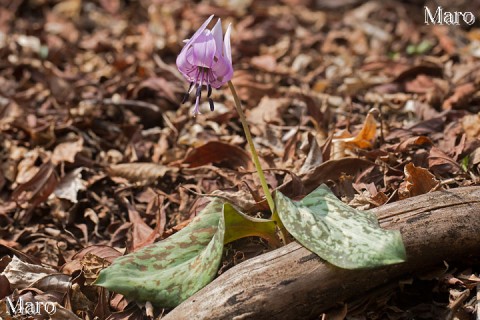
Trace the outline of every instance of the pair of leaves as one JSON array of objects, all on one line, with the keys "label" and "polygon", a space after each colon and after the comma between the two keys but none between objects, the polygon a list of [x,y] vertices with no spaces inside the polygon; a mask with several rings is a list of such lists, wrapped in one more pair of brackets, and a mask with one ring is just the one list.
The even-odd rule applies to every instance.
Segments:
[{"label": "pair of leaves", "polygon": [[[174,307],[209,283],[215,276],[221,259],[224,244],[246,236],[260,236],[269,240],[271,244],[278,245],[274,221],[252,218],[239,212],[231,205],[215,199],[186,227],[167,239],[115,260],[111,266],[101,272],[95,284],[123,294],[127,297],[142,301],[148,301],[163,307]],[[373,267],[401,262],[405,260],[405,252],[400,232],[385,230],[380,227],[374,214],[353,209],[336,198],[326,186],[322,185],[297,203],[277,191],[275,201],[279,216],[286,229],[304,246],[332,264],[343,268],[352,269]]]},{"label": "pair of leaves", "polygon": [[239,212],[231,205],[215,199],[198,214],[189,225],[165,240],[153,244],[133,253],[117,258],[111,266],[102,270],[95,284],[123,294],[130,298],[141,301],[148,301],[163,307],[175,307],[210,282],[216,275],[222,256],[224,245],[237,239],[249,236],[258,236],[275,241],[275,224],[269,220],[251,218]]}]

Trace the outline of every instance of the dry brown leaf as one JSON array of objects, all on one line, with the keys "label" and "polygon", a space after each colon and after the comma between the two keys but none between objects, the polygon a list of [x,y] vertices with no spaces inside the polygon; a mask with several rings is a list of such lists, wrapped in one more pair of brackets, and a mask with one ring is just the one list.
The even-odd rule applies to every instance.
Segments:
[{"label": "dry brown leaf", "polygon": [[376,166],[375,164],[367,160],[356,158],[344,158],[340,159],[327,161],[312,169],[301,177],[305,187],[305,192],[308,194],[321,184],[330,180],[338,180],[342,174],[345,174],[354,176],[365,170]]},{"label": "dry brown leaf", "polygon": [[472,96],[477,90],[476,86],[472,83],[465,83],[467,84],[460,85],[456,87],[454,92],[452,96],[451,96],[443,102],[442,108],[445,110],[450,110],[456,108],[460,108],[464,106],[470,100]]},{"label": "dry brown leaf", "polygon": [[138,242],[137,246],[132,250],[135,250],[144,246],[154,243],[157,238],[162,236],[165,230],[165,227],[167,222],[165,210],[165,206],[160,207],[163,202],[163,198],[156,197],[147,208],[147,213],[150,208],[150,211],[156,211],[157,213],[156,225],[154,229],[148,236],[143,239],[143,242]]},{"label": "dry brown leaf", "polygon": [[250,157],[246,151],[239,147],[228,143],[217,141],[210,141],[203,145],[192,149],[187,154],[182,162],[188,165],[189,168],[194,168],[213,163],[224,163],[229,167],[233,168],[242,167],[246,169],[252,169],[252,164]]},{"label": "dry brown leaf", "polygon": [[377,123],[374,116],[372,112],[369,112],[365,120],[362,128],[360,132],[354,137],[343,140],[348,144],[353,145],[356,147],[363,149],[371,148],[375,140],[376,136]]},{"label": "dry brown leaf", "polygon": [[404,152],[413,147],[416,146],[432,145],[434,143],[428,137],[424,136],[414,136],[416,137],[411,137],[405,140],[398,144],[395,148],[395,152]]},{"label": "dry brown leaf", "polygon": [[[282,123],[283,125],[282,114],[292,101],[286,98],[271,98],[268,96],[264,96],[256,107],[246,112],[246,116],[249,123],[254,125],[251,130],[253,134],[261,135],[260,134],[265,132],[264,127],[272,123],[281,125]],[[255,128],[257,125],[260,131]]]},{"label": "dry brown leaf", "polygon": [[480,164],[480,148],[478,148],[474,150],[470,155],[471,160],[470,161],[472,165],[476,165]]},{"label": "dry brown leaf", "polygon": [[408,163],[404,168],[405,176],[405,189],[400,191],[401,198],[413,197],[419,195],[431,192],[440,189],[440,183],[433,174],[426,169],[425,168],[417,167],[412,163]]},{"label": "dry brown leaf", "polygon": [[73,272],[77,271],[82,269],[82,266],[80,262],[86,254],[91,253],[98,257],[100,257],[104,259],[110,263],[116,258],[122,255],[122,253],[113,248],[109,246],[103,245],[93,245],[83,249],[79,251],[73,256],[71,261],[68,262],[62,266],[61,271],[66,274],[73,274]]},{"label": "dry brown leaf", "polygon": [[0,274],[0,299],[2,299],[6,296],[10,294],[11,294],[11,287],[10,283],[8,279],[5,275]]},{"label": "dry brown leaf", "polygon": [[417,77],[412,80],[406,81],[405,85],[405,89],[407,92],[418,93],[423,94],[421,93],[426,93],[430,91],[435,89],[436,85],[432,78],[423,74],[418,74]]},{"label": "dry brown leaf", "polygon": [[133,251],[137,250],[143,246],[147,244],[146,241],[154,231],[151,227],[147,225],[134,206],[124,197],[120,198],[120,199],[123,204],[127,208],[129,219],[131,223],[132,229],[132,240],[129,251]]},{"label": "dry brown leaf", "polygon": [[308,137],[310,142],[309,144],[310,148],[308,152],[307,156],[303,164],[298,173],[300,175],[307,173],[310,170],[319,165],[323,162],[322,148],[318,145],[317,139],[316,139],[313,135]]},{"label": "dry brown leaf", "polygon": [[[7,179],[14,181],[20,184],[25,183],[34,177],[38,172],[40,168],[35,165],[35,164],[40,157],[40,153],[39,149],[35,149],[27,152],[27,150],[23,148],[19,147],[12,147],[9,151],[11,154],[9,161],[4,164],[8,168],[5,168],[6,174]],[[15,169],[15,162],[18,161],[18,163]]]},{"label": "dry brown leaf", "polygon": [[1,274],[5,276],[8,280],[10,284],[12,289],[20,289],[27,288],[35,282],[43,278],[48,275],[57,272],[53,269],[49,268],[24,262],[15,256],[14,256],[3,272]]},{"label": "dry brown leaf", "polygon": [[372,112],[369,112],[366,117],[362,128],[358,134],[353,137],[347,130],[343,130],[335,134],[335,138],[332,139],[332,142],[330,158],[333,159],[339,159],[343,158],[347,155],[347,151],[357,148],[364,149],[372,148],[376,138],[376,132],[377,124],[374,116]]},{"label": "dry brown leaf", "polygon": [[77,197],[79,190],[85,190],[85,186],[86,182],[82,178],[81,172],[85,168],[81,167],[69,173],[62,178],[57,186],[54,191],[55,196],[59,198],[68,200],[74,203],[78,203]]},{"label": "dry brown leaf", "polygon": [[461,120],[461,122],[463,129],[469,138],[475,139],[480,137],[480,114],[476,114],[472,115],[468,115],[464,116]]},{"label": "dry brown leaf", "polygon": [[29,208],[33,208],[37,206],[48,199],[49,195],[54,191],[58,183],[58,178],[54,167],[51,162],[45,162],[40,168],[36,175],[26,182],[15,189],[12,194],[12,199],[21,204],[28,204]]},{"label": "dry brown leaf", "polygon": [[81,9],[82,4],[82,0],[66,0],[68,1],[64,1],[60,2],[53,7],[53,12],[61,16],[65,17],[74,18],[79,16]]},{"label": "dry brown leaf", "polygon": [[145,80],[140,83],[133,93],[137,96],[144,90],[149,90],[165,98],[171,102],[177,104],[178,102],[178,98],[175,94],[179,87],[175,87],[171,82],[164,79],[160,77],[153,77]]},{"label": "dry brown leaf", "polygon": [[82,265],[85,279],[85,285],[91,285],[95,281],[97,277],[99,272],[103,269],[109,266],[111,262],[92,253],[88,252],[81,258],[80,263]]},{"label": "dry brown leaf", "polygon": [[170,167],[164,165],[152,163],[144,163],[141,162],[137,163],[127,163],[112,165],[107,168],[107,171],[110,176],[124,178],[128,180],[133,183],[138,182],[138,183],[147,184],[153,183],[164,176],[167,172],[174,173],[178,172],[178,168]]},{"label": "dry brown leaf", "polygon": [[32,283],[29,287],[38,289],[44,292],[52,291],[65,293],[66,294],[69,289],[71,285],[71,276],[61,273],[53,273],[55,274],[50,274],[43,277]]},{"label": "dry brown leaf", "polygon": [[54,150],[51,159],[52,163],[56,165],[64,161],[74,163],[77,153],[81,152],[83,148],[83,139],[79,138],[78,140],[70,142],[64,142],[57,145]]},{"label": "dry brown leaf", "polygon": [[51,315],[48,317],[52,320],[82,320],[72,312],[60,304],[56,302],[55,303],[55,311],[56,312]]},{"label": "dry brown leaf", "polygon": [[435,146],[430,149],[428,160],[429,169],[435,172],[442,173],[449,172],[455,169],[461,170],[460,165],[453,159],[444,152]]}]

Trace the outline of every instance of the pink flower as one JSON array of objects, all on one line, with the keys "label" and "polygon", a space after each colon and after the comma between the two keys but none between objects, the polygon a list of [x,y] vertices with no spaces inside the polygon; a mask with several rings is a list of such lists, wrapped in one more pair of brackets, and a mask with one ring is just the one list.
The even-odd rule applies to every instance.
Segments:
[{"label": "pink flower", "polygon": [[207,86],[207,95],[211,110],[213,111],[214,107],[213,101],[210,97],[212,91],[212,87],[218,89],[232,78],[233,74],[230,40],[231,26],[229,25],[225,33],[224,40],[220,18],[211,30],[206,28],[214,16],[213,15],[208,18],[189,40],[187,40],[176,61],[178,69],[191,84],[182,102],[183,103],[187,100],[194,87],[196,87],[196,92],[195,107],[193,111],[194,115],[199,114],[199,104],[203,85]]}]

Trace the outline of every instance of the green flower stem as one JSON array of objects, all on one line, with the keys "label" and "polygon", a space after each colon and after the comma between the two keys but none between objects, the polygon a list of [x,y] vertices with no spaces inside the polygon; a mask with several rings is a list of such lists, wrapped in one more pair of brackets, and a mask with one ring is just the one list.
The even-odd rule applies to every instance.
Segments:
[{"label": "green flower stem", "polygon": [[253,161],[255,165],[267,202],[272,213],[271,219],[276,222],[277,225],[280,230],[280,236],[283,242],[286,243],[285,229],[276,211],[274,201],[267,184],[264,173],[261,166],[253,141],[248,125],[244,112],[243,113],[241,102],[231,81],[228,81],[228,85],[234,98],[235,104],[236,109],[240,117],[240,119],[252,156]]}]

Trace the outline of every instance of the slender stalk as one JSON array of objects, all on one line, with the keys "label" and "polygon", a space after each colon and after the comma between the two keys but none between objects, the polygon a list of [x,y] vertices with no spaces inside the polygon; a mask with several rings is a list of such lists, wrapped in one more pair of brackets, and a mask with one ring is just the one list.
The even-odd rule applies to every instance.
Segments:
[{"label": "slender stalk", "polygon": [[248,125],[245,115],[242,108],[241,102],[231,81],[228,81],[228,85],[233,96],[235,102],[235,106],[240,118],[242,125],[252,156],[253,161],[255,165],[260,181],[263,190],[268,204],[272,214],[271,219],[276,222],[277,226],[280,231],[279,235],[284,244],[286,244],[286,240],[287,238],[285,233],[286,231],[284,226],[280,219],[276,210],[274,201],[267,184],[264,173],[261,166],[253,141]]},{"label": "slender stalk", "polygon": [[253,161],[255,165],[264,193],[270,209],[272,213],[275,211],[275,207],[273,199],[268,187],[263,170],[262,169],[253,141],[247,122],[245,115],[243,112],[240,100],[237,94],[232,82],[228,80],[228,85],[232,93],[235,102],[235,106],[240,118],[245,134],[252,156]]}]

